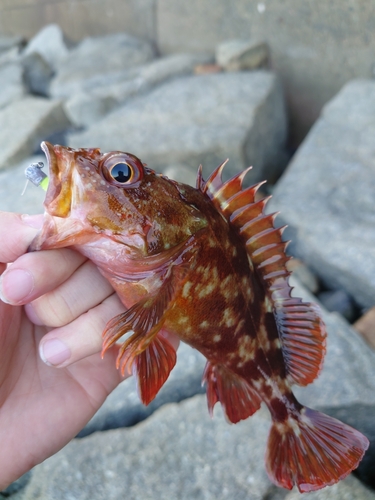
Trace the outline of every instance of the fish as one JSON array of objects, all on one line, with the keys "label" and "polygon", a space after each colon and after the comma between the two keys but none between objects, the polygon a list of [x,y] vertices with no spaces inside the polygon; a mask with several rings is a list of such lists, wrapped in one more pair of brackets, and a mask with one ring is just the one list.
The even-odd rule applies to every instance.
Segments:
[{"label": "fish", "polygon": [[103,354],[115,344],[120,344],[116,366],[124,374],[127,369],[136,377],[140,399],[146,405],[152,401],[167,379],[176,362],[176,352],[165,333],[171,333],[203,354],[207,361],[203,375],[209,412],[212,417],[215,404],[220,402],[227,420],[236,423],[253,415],[263,403],[268,407],[272,420],[265,457],[266,472],[275,485],[288,489],[297,486],[300,492],[309,492],[331,485],[346,477],[359,463],[369,445],[367,438],[355,429],[331,417],[300,404],[292,392],[292,384],[305,386],[313,382],[320,373],[326,349],[326,329],[317,306],[292,296],[289,280],[287,244],[282,237],[283,229],[275,226],[275,214],[268,214],[265,208],[269,198],[256,196],[262,182],[245,188],[244,181],[248,169],[225,181],[221,179],[226,160],[205,180],[199,167],[196,188],[175,181],[155,172],[134,155],[119,151],[103,153],[98,148],[75,149],[43,142],[41,146],[48,160],[50,177],[44,204],[45,216],[43,227],[30,245],[30,251],[71,247],[92,261],[111,284],[123,303],[125,311],[109,321],[103,333]]}]

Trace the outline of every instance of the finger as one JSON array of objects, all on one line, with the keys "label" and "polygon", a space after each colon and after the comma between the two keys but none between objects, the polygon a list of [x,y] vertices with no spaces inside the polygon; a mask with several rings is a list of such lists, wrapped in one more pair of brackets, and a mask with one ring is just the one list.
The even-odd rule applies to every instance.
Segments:
[{"label": "finger", "polygon": [[51,291],[41,296],[29,304],[25,306],[26,313],[31,321],[36,324],[41,324],[56,328],[70,323],[81,315],[99,304],[113,293],[113,289],[110,284],[100,273],[94,264],[90,261],[86,261],[65,281]]},{"label": "finger", "polygon": [[102,334],[108,321],[124,311],[124,307],[116,294],[113,294],[96,307],[83,314],[69,324],[51,331],[42,338],[39,349],[41,359],[48,365],[58,367],[64,367],[96,353],[101,352],[102,346]]},{"label": "finger", "polygon": [[20,256],[26,252],[28,247],[40,228],[42,227],[43,219],[43,215],[30,216],[0,211],[0,239],[1,243],[0,248],[0,263],[8,263],[13,262]]},{"label": "finger", "polygon": [[59,250],[52,250],[29,253],[22,255],[12,264],[8,268],[2,275],[0,283],[0,294],[3,301],[13,305],[19,305],[27,303],[57,287],[69,278],[80,265],[85,261],[85,257],[70,249],[61,249]]}]

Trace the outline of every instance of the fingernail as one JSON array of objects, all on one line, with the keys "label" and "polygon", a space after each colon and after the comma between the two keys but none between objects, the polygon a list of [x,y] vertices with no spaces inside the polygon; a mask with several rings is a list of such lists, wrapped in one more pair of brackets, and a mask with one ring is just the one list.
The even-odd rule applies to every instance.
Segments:
[{"label": "fingernail", "polygon": [[33,276],[30,272],[19,269],[12,270],[11,268],[1,276],[0,283],[0,297],[3,302],[14,305],[24,302],[34,289],[34,280]]},{"label": "fingernail", "polygon": [[21,220],[27,225],[36,229],[41,229],[43,225],[44,217],[44,215],[40,214],[36,215],[22,214],[21,216]]},{"label": "fingernail", "polygon": [[71,352],[69,348],[60,340],[55,338],[56,339],[51,339],[41,343],[39,349],[40,357],[44,363],[50,366],[56,366],[60,365],[66,361],[71,357]]}]

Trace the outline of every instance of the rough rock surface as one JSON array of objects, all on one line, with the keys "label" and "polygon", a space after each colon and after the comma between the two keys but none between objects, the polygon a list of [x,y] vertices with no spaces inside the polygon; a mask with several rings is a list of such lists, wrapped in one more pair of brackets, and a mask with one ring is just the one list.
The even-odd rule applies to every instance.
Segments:
[{"label": "rough rock surface", "polygon": [[373,307],[365,313],[362,317],[357,320],[353,326],[355,330],[359,332],[372,348],[375,349],[375,307]]},{"label": "rough rock surface", "polygon": [[324,109],[321,117],[312,129],[274,190],[271,209],[281,211],[278,221],[289,225],[285,238],[292,240],[289,250],[309,264],[321,279],[331,288],[344,288],[361,306],[370,307],[375,303],[375,207],[374,201],[375,183],[375,161],[374,148],[375,126],[375,81],[367,80],[350,81]]},{"label": "rough rock surface", "polygon": [[68,56],[68,49],[65,43],[63,33],[60,27],[56,24],[49,24],[39,31],[29,42],[23,53],[24,57],[35,53],[40,55],[48,64],[52,70],[56,70],[60,61]]},{"label": "rough rock surface", "polygon": [[124,105],[84,132],[70,136],[69,145],[76,147],[100,147],[105,151],[116,150],[131,151],[155,169],[179,163],[185,164],[196,170],[199,164],[203,164],[205,174],[211,173],[216,166],[229,156],[230,161],[226,169],[227,175],[238,172],[253,163],[256,167],[248,176],[249,182],[269,178],[280,165],[286,133],[286,121],[281,89],[274,74],[263,71],[184,77],[164,84],[147,94]]},{"label": "rough rock surface", "polygon": [[53,70],[49,64],[46,61],[42,55],[37,52],[32,52],[22,58],[22,64],[24,71],[24,78],[30,92],[39,95],[47,96],[49,91],[49,84],[53,74]]},{"label": "rough rock surface", "polygon": [[5,52],[15,47],[19,48],[21,45],[23,41],[23,37],[19,36],[0,36],[0,53]]},{"label": "rough rock surface", "polygon": [[236,39],[223,42],[216,47],[216,61],[218,65],[228,71],[250,70],[265,66],[269,58],[269,49],[266,42],[262,41]]},{"label": "rough rock surface", "polygon": [[[116,34],[93,38],[90,37],[85,39],[75,48],[70,51],[69,56],[61,61],[57,68],[57,75],[51,86],[50,92],[53,97],[68,97],[73,93],[80,89],[80,85],[83,80],[89,79],[99,75],[103,77],[108,73],[122,70],[146,63],[154,56],[154,51],[150,43],[130,36],[123,33]],[[111,57],[107,56],[111,53]]]},{"label": "rough rock surface", "polygon": [[361,404],[357,404],[355,405],[338,407],[325,407],[324,411],[328,414],[356,428],[368,438],[370,442],[369,448],[355,473],[357,477],[367,485],[374,489],[374,495],[375,493],[375,470],[374,466],[375,460],[375,430],[374,425],[375,405]]},{"label": "rough rock surface", "polygon": [[46,160],[44,155],[37,155],[26,159],[16,165],[8,165],[5,170],[0,171],[0,210],[3,211],[32,214],[43,213],[43,202],[45,197],[45,193],[42,189],[38,189],[30,183],[22,196],[21,195],[26,183],[25,172],[26,167],[33,163],[41,161],[46,165]]},{"label": "rough rock surface", "polygon": [[177,353],[178,357],[176,365],[167,381],[154,400],[146,407],[140,402],[136,387],[135,379],[133,377],[129,378],[120,384],[109,396],[103,405],[79,435],[81,438],[96,431],[111,429],[122,427],[127,427],[147,418],[161,406],[167,403],[181,401],[202,392],[201,381],[206,360],[200,353],[185,344],[181,343]]},{"label": "rough rock surface", "polygon": [[232,2],[221,0],[158,0],[156,4],[157,42],[159,50],[163,54],[179,51],[211,51],[221,42],[235,38],[250,39],[266,39],[270,47],[272,66],[282,80],[287,102],[292,141],[298,145],[318,117],[322,106],[337,93],[344,83],[354,78],[374,78],[374,62],[375,40],[373,36],[375,23],[375,10],[372,3],[365,0],[339,0],[328,2],[324,0],[287,0],[279,1],[239,0]]},{"label": "rough rock surface", "polygon": [[[330,313],[321,308],[323,319],[326,325],[328,334],[327,341],[327,350],[322,371],[318,379],[306,387],[294,387],[294,391],[300,402],[316,408],[348,406],[362,403],[375,404],[375,354],[367,345],[356,331],[337,313]],[[292,278],[291,283],[295,288],[294,294],[306,301],[312,301],[316,303],[317,299],[307,292],[296,280]]]},{"label": "rough rock surface", "polygon": [[65,110],[70,120],[77,126],[88,126],[93,124],[111,110],[135,96],[148,91],[154,86],[168,79],[193,72],[194,66],[211,60],[211,56],[183,54],[178,54],[154,60],[146,64],[130,69],[105,74],[92,79],[82,79],[80,90],[70,97],[65,104]]},{"label": "rough rock surface", "polygon": [[215,499],[234,500],[262,499],[272,486],[265,472],[263,458],[270,421],[264,411],[260,411],[250,419],[235,425],[228,425],[218,408],[212,421],[208,416],[204,396],[197,396],[180,404],[166,405],[144,422],[132,428],[105,432],[72,442],[56,455],[35,468],[32,477],[21,498],[27,500],[37,498],[41,500],[63,500],[68,499],[91,500],[107,498],[112,500],[123,499],[155,499],[169,498],[207,500]]},{"label": "rough rock surface", "polygon": [[69,123],[63,111],[61,102],[57,100],[49,100],[33,97],[25,97],[0,111],[0,169],[9,167],[10,165],[14,164],[33,153],[41,140],[55,132],[62,130],[67,127]]},{"label": "rough rock surface", "polygon": [[4,108],[13,102],[22,98],[25,94],[25,86],[23,82],[23,71],[21,65],[14,63],[8,64],[0,65],[0,109]]},{"label": "rough rock surface", "polygon": [[369,489],[362,484],[352,474],[349,477],[333,486],[328,488],[325,488],[316,492],[301,494],[296,490],[286,495],[285,500],[375,500],[375,491]]}]

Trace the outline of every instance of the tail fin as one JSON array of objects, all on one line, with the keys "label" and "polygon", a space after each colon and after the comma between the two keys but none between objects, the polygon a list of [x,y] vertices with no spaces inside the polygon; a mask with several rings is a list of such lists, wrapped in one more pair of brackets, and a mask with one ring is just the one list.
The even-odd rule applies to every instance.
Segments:
[{"label": "tail fin", "polygon": [[357,467],[369,444],[367,438],[359,432],[347,425],[333,418],[304,406],[298,416],[290,416],[286,422],[274,422],[269,435],[266,457],[266,469],[271,480],[277,485],[289,489],[296,485],[301,493],[312,491],[331,485],[346,477],[353,470]]}]

